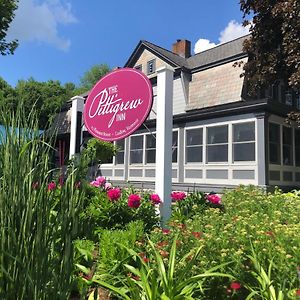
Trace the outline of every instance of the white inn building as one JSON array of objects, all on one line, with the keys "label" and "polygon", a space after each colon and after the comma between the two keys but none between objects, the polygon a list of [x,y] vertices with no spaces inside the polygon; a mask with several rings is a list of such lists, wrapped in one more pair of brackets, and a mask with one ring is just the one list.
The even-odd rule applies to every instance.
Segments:
[{"label": "white inn building", "polygon": [[[172,161],[172,175],[173,189],[217,191],[242,184],[246,185],[250,184],[268,188],[276,186],[289,189],[300,186],[300,129],[287,126],[285,121],[288,111],[300,109],[300,95],[290,90],[280,82],[276,82],[268,88],[258,92],[257,98],[248,98],[244,81],[240,76],[242,68],[233,66],[235,62],[247,62],[247,56],[242,49],[243,41],[248,37],[246,36],[191,56],[191,43],[186,40],[178,40],[170,51],[146,41],[140,41],[123,67],[138,68],[149,77],[153,87],[154,102],[152,111],[143,126],[131,136],[116,143],[121,150],[110,162],[101,164],[98,172],[120,186],[128,182],[139,187],[154,188],[155,177],[156,145],[155,135],[156,129],[157,69],[165,65],[174,69],[173,94],[173,132]],[[58,155],[66,157],[79,152],[82,145],[90,136],[83,125],[82,112],[87,94],[82,97],[73,97],[57,117],[56,122],[58,126]]]}]

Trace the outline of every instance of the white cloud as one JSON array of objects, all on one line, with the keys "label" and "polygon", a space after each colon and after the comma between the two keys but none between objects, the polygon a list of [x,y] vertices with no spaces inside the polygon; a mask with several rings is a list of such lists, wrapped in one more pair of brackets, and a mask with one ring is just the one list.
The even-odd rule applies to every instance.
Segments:
[{"label": "white cloud", "polygon": [[246,27],[234,20],[231,20],[223,31],[222,30],[220,34],[219,41],[220,43],[224,43],[229,41],[240,37],[248,34],[250,25]]},{"label": "white cloud", "polygon": [[195,54],[214,47],[218,45],[229,41],[245,35],[249,33],[249,29],[250,25],[246,27],[243,27],[243,25],[234,20],[231,20],[227,25],[224,30],[223,29],[220,33],[219,39],[219,44],[216,44],[206,39],[204,39],[200,38],[196,43],[194,49]]},{"label": "white cloud", "polygon": [[204,51],[211,48],[215,47],[216,45],[215,43],[211,43],[210,41],[206,39],[202,39],[200,38],[196,43],[194,48],[194,52],[197,53]]},{"label": "white cloud", "polygon": [[19,6],[16,12],[16,16],[11,25],[8,32],[8,38],[13,39],[17,38],[21,43],[25,41],[35,41],[44,43],[48,43],[63,51],[67,51],[71,44],[70,39],[60,36],[58,29],[60,24],[66,25],[77,22],[76,18],[72,13],[70,3],[62,3],[62,0],[45,0],[39,3],[34,0],[23,0],[19,2]]}]

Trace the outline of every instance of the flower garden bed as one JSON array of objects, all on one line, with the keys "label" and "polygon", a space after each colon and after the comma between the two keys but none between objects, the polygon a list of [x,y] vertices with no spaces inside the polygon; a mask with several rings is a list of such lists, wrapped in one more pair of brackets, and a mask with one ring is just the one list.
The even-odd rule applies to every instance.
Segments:
[{"label": "flower garden bed", "polygon": [[276,191],[270,195],[254,187],[240,187],[232,191],[225,192],[222,197],[213,193],[207,195],[199,193],[172,192],[172,216],[166,228],[160,228],[156,208],[160,203],[159,196],[146,191],[137,191],[132,188],[124,189],[114,188],[106,183],[104,178],[98,178],[101,184],[94,182],[89,187],[87,206],[82,216],[89,224],[90,230],[94,231],[91,240],[82,239],[76,242],[77,256],[76,263],[78,288],[82,292],[97,298],[97,288],[101,287],[110,291],[112,299],[230,299],[297,299],[300,292],[299,279],[300,251],[300,222],[300,192],[283,193]]}]

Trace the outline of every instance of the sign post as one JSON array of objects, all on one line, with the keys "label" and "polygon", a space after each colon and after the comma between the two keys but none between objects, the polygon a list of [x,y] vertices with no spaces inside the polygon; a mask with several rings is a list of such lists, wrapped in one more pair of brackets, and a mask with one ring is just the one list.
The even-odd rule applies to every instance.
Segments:
[{"label": "sign post", "polygon": [[170,195],[172,190],[172,139],[173,117],[173,82],[174,70],[167,67],[163,67],[157,70],[157,121],[156,125],[157,129],[156,138],[156,175],[155,188],[156,192],[160,197],[162,201],[161,212],[161,218],[163,227],[171,216],[171,199]]}]

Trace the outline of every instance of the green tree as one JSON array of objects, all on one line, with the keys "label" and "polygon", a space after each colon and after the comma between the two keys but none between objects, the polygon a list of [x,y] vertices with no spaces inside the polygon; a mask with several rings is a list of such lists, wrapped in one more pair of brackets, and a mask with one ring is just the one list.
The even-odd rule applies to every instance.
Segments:
[{"label": "green tree", "polygon": [[35,81],[32,77],[28,80],[19,80],[15,88],[15,96],[18,102],[22,101],[25,111],[25,112],[29,112],[34,104],[37,111],[39,118],[39,124],[40,128],[44,129],[48,126],[52,119],[60,110],[63,104],[69,99],[70,99],[73,93],[74,85],[68,84],[63,87],[59,81],[50,80],[46,82],[41,82]]},{"label": "green tree", "polygon": [[[16,93],[13,87],[10,86],[4,79],[0,77],[0,103],[9,111],[15,111],[17,106],[16,95]],[[0,121],[1,119],[2,115],[1,117],[0,115]]]},{"label": "green tree", "polygon": [[248,62],[244,66],[244,72],[245,80],[249,88],[249,94],[254,94],[261,88],[269,85],[280,79],[296,91],[300,90],[300,0],[240,0],[240,8],[243,13],[244,25],[251,24],[250,32],[251,36],[244,44],[244,49],[247,53],[249,58]]},{"label": "green tree", "polygon": [[10,25],[10,24],[14,17],[14,13],[17,7],[18,0],[0,0],[0,54],[2,55],[13,54],[18,45],[18,44],[17,40],[15,40],[8,42],[6,40],[7,31]]},{"label": "green tree", "polygon": [[106,64],[98,64],[93,66],[87,71],[84,74],[80,79],[80,83],[79,88],[76,92],[81,93],[89,91],[95,84],[98,81],[104,76],[108,73],[110,72],[110,67]]}]

